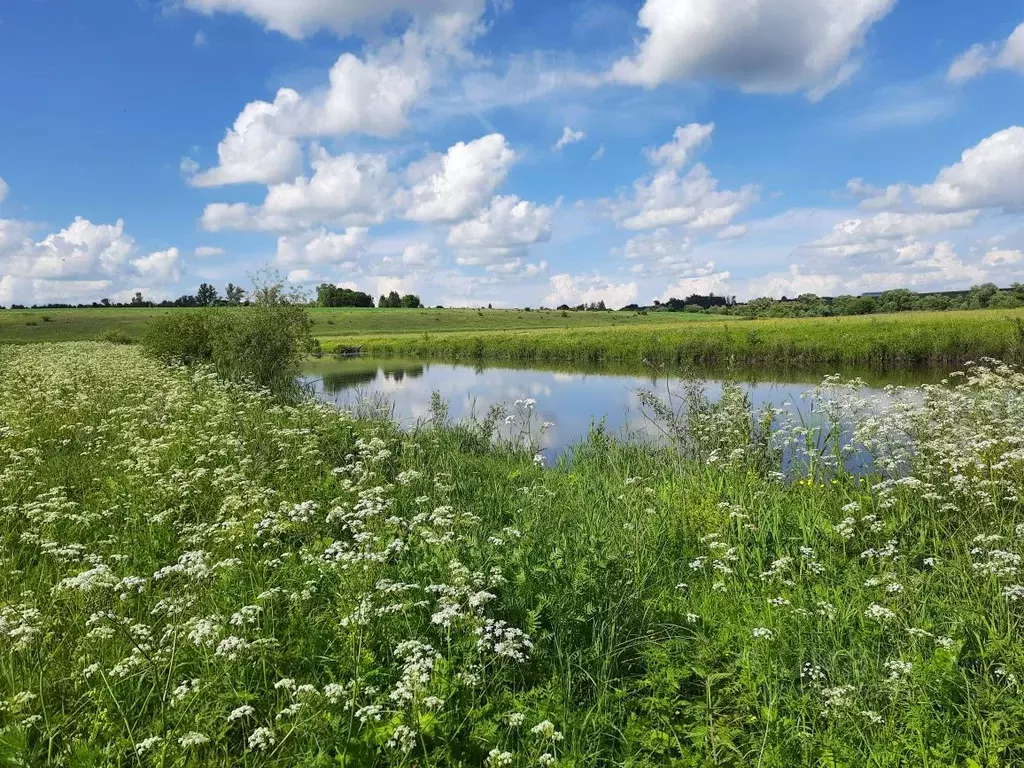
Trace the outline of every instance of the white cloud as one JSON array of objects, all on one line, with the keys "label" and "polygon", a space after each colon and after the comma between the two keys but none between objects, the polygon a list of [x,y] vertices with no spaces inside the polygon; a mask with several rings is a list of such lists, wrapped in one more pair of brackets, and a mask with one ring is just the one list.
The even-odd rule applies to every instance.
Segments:
[{"label": "white cloud", "polygon": [[426,243],[414,243],[404,247],[401,257],[401,262],[404,266],[411,267],[423,267],[433,265],[437,259],[437,250]]},{"label": "white cloud", "polygon": [[[408,113],[429,91],[437,72],[444,68],[452,58],[468,57],[462,45],[478,30],[476,13],[457,13],[436,17],[428,27],[411,27],[398,39],[371,49],[361,58],[351,53],[342,53],[331,68],[327,88],[303,95],[291,88],[279,88],[273,102],[253,101],[245,106],[218,146],[219,165],[191,177],[190,183],[198,187],[250,182],[270,184],[294,178],[302,171],[302,155],[299,140],[305,137],[338,136],[361,133],[379,137],[394,137],[408,126]],[[321,0],[320,9],[339,9],[347,4]]]},{"label": "white cloud", "polygon": [[583,141],[587,135],[582,131],[574,131],[569,126],[565,126],[561,136],[553,147],[553,151],[559,152],[567,146]]},{"label": "white cloud", "polygon": [[345,226],[375,224],[384,220],[393,207],[392,198],[398,181],[389,171],[386,157],[382,155],[362,155],[348,154],[332,156],[321,148],[312,163],[312,177],[299,176],[292,181],[269,186],[264,202],[261,206],[216,203],[208,205],[203,214],[203,227],[210,231],[229,229],[272,231],[308,228],[323,223]]},{"label": "white cloud", "polygon": [[131,263],[135,268],[140,277],[147,282],[173,283],[178,281],[181,276],[180,270],[181,256],[179,249],[173,247],[167,250],[155,252],[139,258],[134,259]]},{"label": "white cloud", "polygon": [[924,207],[943,210],[960,210],[972,208],[994,208],[1017,209],[1024,207],[1024,127],[1012,126],[995,133],[963,152],[960,161],[941,170],[934,182],[912,190],[915,201]]},{"label": "white cloud", "polygon": [[[280,89],[273,103],[258,101],[247,104],[218,146],[219,163],[216,167],[190,176],[189,183],[195,187],[208,187],[241,183],[272,183],[295,177],[302,170],[302,152],[299,143],[280,129],[281,116],[299,109],[302,97],[293,89]],[[186,167],[183,160],[182,170],[186,172],[194,165]]]},{"label": "white cloud", "polygon": [[674,133],[673,140],[658,148],[646,150],[647,157],[653,164],[671,168],[680,169],[686,165],[691,158],[691,153],[705,143],[710,137],[714,129],[714,123],[704,124],[692,123],[685,126],[677,127]]},{"label": "white cloud", "polygon": [[606,148],[603,143],[594,153],[591,158],[592,161],[596,161],[601,160],[605,156],[606,152]]},{"label": "white cloud", "polygon": [[845,220],[834,226],[829,234],[809,244],[811,248],[820,248],[830,255],[842,256],[873,252],[891,248],[891,240],[932,235],[955,229],[967,229],[974,225],[979,213],[976,209],[953,213],[905,213],[883,212],[868,218],[857,218]]},{"label": "white cloud", "polygon": [[992,69],[1014,69],[1024,71],[1024,23],[1020,23],[1003,43],[975,44],[953,61],[947,73],[947,80],[959,84],[978,76]]},{"label": "white cloud", "polygon": [[454,222],[472,215],[483,207],[496,189],[505,179],[509,169],[517,159],[516,153],[509,147],[503,135],[494,133],[467,143],[460,142],[450,147],[444,155],[433,155],[413,164],[407,169],[406,177],[411,186],[404,198],[406,202],[405,218],[423,222]]},{"label": "white cloud", "polygon": [[30,236],[34,226],[27,222],[12,220],[0,220],[0,304],[16,302],[22,303],[75,302],[94,301],[102,296],[117,297],[117,287],[141,281],[143,287],[175,283],[180,277],[180,251],[176,247],[139,256],[134,239],[126,233],[123,220],[110,224],[97,224],[78,216],[70,225],[37,241]]},{"label": "white cloud", "polygon": [[618,308],[634,302],[638,294],[638,286],[636,282],[614,284],[609,279],[599,275],[573,275],[562,273],[550,277],[551,292],[543,300],[545,305],[554,306],[565,304],[572,306],[603,301],[610,308]]},{"label": "white cloud", "polygon": [[615,81],[652,87],[674,80],[706,79],[734,84],[747,92],[791,92],[805,89],[812,98],[818,98],[847,80],[857,69],[851,55],[861,46],[870,27],[890,12],[896,0],[659,0],[646,0],[639,13],[638,23],[647,33],[634,56],[617,61],[609,75]]},{"label": "white cloud", "polygon": [[195,33],[193,40],[193,45],[196,47],[204,47],[207,43],[207,39],[205,33],[201,30]]},{"label": "white cloud", "polygon": [[324,230],[295,237],[283,236],[278,239],[276,263],[284,267],[302,267],[320,265],[342,266],[349,267],[355,266],[366,247],[368,230],[358,227],[350,227],[342,233],[335,233]]},{"label": "white cloud", "polygon": [[663,294],[658,298],[662,301],[667,301],[672,298],[684,299],[693,294],[704,295],[715,294],[721,296],[727,294],[730,289],[730,272],[722,271],[700,276],[681,279],[669,285]]},{"label": "white cloud", "polygon": [[0,177],[0,204],[4,201],[9,191],[9,187],[2,177]]},{"label": "white cloud", "polygon": [[223,255],[225,252],[224,248],[208,246],[199,246],[194,249],[193,255],[200,258],[205,258]]},{"label": "white cloud", "polygon": [[759,198],[759,188],[753,185],[747,185],[736,191],[718,190],[718,182],[704,164],[698,164],[682,177],[675,168],[662,168],[653,177],[639,179],[634,185],[634,200],[620,201],[612,206],[613,214],[625,228],[638,230],[685,224],[690,229],[711,229],[725,227],[732,223],[733,219]]},{"label": "white cloud", "polygon": [[548,269],[548,264],[545,260],[538,263],[527,263],[520,257],[512,261],[498,264],[492,264],[485,267],[488,273],[506,279],[530,279],[535,278],[546,273]]},{"label": "white cloud", "polygon": [[1024,260],[1024,253],[1020,250],[1006,250],[992,249],[986,253],[983,261],[986,265],[993,266],[1016,264]]},{"label": "white cloud", "polygon": [[513,256],[520,256],[532,245],[550,240],[552,228],[551,224],[554,208],[519,199],[513,195],[495,197],[487,208],[474,218],[457,224],[450,229],[447,242],[458,251],[457,262],[462,265],[483,265],[499,263]]},{"label": "white cloud", "polygon": [[727,240],[740,239],[746,236],[749,228],[745,225],[731,225],[722,230],[716,235],[716,239],[721,240]]},{"label": "white cloud", "polygon": [[411,15],[421,19],[440,16],[443,24],[445,15],[467,15],[475,19],[482,10],[482,0],[184,0],[184,7],[208,15],[219,13],[236,13],[243,14],[262,24],[266,29],[279,32],[293,38],[302,38],[320,29],[326,29],[344,37],[373,25],[386,23],[397,14]]},{"label": "white cloud", "polygon": [[111,225],[97,225],[81,217],[77,217],[68,227],[37,242],[25,240],[15,246],[9,254],[0,253],[0,268],[6,274],[16,278],[50,279],[90,278],[99,275],[116,275],[135,250],[134,240],[125,233],[123,219]]}]

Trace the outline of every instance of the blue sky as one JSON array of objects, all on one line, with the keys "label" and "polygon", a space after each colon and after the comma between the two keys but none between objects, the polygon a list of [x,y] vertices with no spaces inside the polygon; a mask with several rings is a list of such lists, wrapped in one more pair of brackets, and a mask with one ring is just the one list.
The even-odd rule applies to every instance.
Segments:
[{"label": "blue sky", "polygon": [[193,291],[200,282],[248,284],[248,276],[268,266],[307,288],[325,280],[370,291],[415,291],[429,304],[517,306],[604,300],[614,306],[707,291],[741,296],[856,293],[902,286],[923,290],[1019,281],[1024,263],[1024,7],[1016,0],[846,0],[157,0],[8,0],[0,10],[0,71],[5,72],[0,125],[0,304],[128,298],[137,290],[156,300]]}]

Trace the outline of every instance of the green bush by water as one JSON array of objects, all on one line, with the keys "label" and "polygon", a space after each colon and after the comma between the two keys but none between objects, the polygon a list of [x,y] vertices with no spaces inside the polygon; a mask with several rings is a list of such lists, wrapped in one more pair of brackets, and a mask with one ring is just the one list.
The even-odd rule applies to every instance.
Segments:
[{"label": "green bush by water", "polygon": [[249,379],[259,384],[278,387],[289,385],[297,374],[303,359],[318,348],[310,333],[311,323],[306,308],[290,303],[280,303],[233,308],[212,308],[188,312],[170,313],[155,319],[144,338],[144,344],[148,351],[165,362],[178,361],[187,364],[213,364],[217,371],[228,378]]}]

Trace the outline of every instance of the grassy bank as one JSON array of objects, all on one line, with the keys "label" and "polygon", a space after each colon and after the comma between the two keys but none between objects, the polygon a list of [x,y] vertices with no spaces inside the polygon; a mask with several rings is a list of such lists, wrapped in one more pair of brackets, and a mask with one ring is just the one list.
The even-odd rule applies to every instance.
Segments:
[{"label": "grassy bank", "polygon": [[[582,312],[534,311],[518,310],[317,308],[309,309],[314,336],[334,340],[356,335],[443,333],[463,331],[477,332],[534,329],[562,329],[616,327],[674,326],[707,320],[704,316],[678,313]],[[112,308],[107,309],[0,310],[0,343],[22,343],[94,340],[113,330],[135,340],[142,338],[156,318],[197,311],[189,309]],[[226,312],[236,311],[229,308],[219,308]]]},{"label": "grassy bank", "polygon": [[611,327],[596,329],[431,333],[321,339],[326,350],[346,346],[359,346],[369,354],[474,359],[540,361],[621,362],[639,364],[645,360],[672,365],[725,365],[809,367],[820,366],[862,365],[886,368],[920,365],[955,365],[984,356],[1017,361],[1024,352],[1024,311],[986,311],[919,313],[831,318],[730,321],[707,321],[652,327]]},{"label": "grassy bank", "polygon": [[542,471],[527,451],[491,441],[491,426],[518,431],[531,408],[521,402],[511,424],[445,425],[438,405],[436,423],[405,434],[311,403],[288,405],[204,373],[165,369],[129,346],[70,344],[0,349],[0,644],[0,755],[29,765],[564,766],[1003,766],[1024,762],[1022,520],[1019,504],[1024,468],[1018,445],[1024,426],[1024,376],[977,370],[965,385],[928,388],[921,404],[856,420],[859,440],[890,460],[891,481],[815,473],[812,484],[782,479],[741,401],[696,409],[683,455],[617,444],[597,433],[566,465]]}]

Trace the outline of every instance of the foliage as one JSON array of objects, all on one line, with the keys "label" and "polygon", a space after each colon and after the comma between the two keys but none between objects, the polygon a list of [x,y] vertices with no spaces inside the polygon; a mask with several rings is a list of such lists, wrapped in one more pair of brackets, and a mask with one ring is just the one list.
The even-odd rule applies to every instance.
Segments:
[{"label": "foliage", "polygon": [[378,302],[378,307],[395,309],[400,308],[413,309],[422,308],[422,304],[419,296],[411,294],[400,296],[396,291],[392,291],[386,296],[382,295]]},{"label": "foliage", "polygon": [[858,416],[854,399],[822,403],[816,412],[851,422],[857,444],[876,452],[877,472],[857,480],[838,464],[809,472],[806,453],[790,477],[765,466],[741,436],[758,420],[737,400],[721,406],[695,396],[691,427],[722,450],[688,456],[617,442],[597,429],[569,463],[546,471],[511,439],[491,444],[492,428],[527,428],[531,403],[486,424],[450,425],[442,403],[433,404],[433,422],[405,433],[309,401],[290,405],[202,370],[164,368],[131,347],[83,343],[0,348],[0,470],[0,619],[1,756],[26,765],[737,766],[846,766],[1019,765],[1024,760],[1022,522],[1024,375],[991,364],[945,383],[900,395],[891,411]]},{"label": "foliage", "polygon": [[311,335],[311,321],[305,308],[294,300],[279,283],[258,286],[253,295],[256,301],[248,307],[226,308],[209,308],[202,311],[169,313],[157,319],[151,326],[144,339],[145,346],[156,357],[167,362],[176,361],[188,364],[212,364],[225,377],[239,379],[250,379],[259,384],[278,388],[290,386],[304,357],[317,349],[315,341]]},{"label": "foliage", "polygon": [[319,286],[317,290],[317,304],[322,307],[359,307],[372,308],[374,305],[372,297],[366,293],[325,283]]},{"label": "foliage", "polygon": [[[368,354],[405,356],[416,355],[460,359],[469,358],[535,361],[630,362],[638,366],[646,362],[682,367],[689,365],[804,366],[864,365],[886,370],[915,365],[957,365],[984,355],[1010,360],[1024,360],[1024,343],[1012,321],[1021,316],[1020,310],[973,312],[904,313],[878,316],[737,321],[726,318],[711,320],[697,314],[652,312],[649,316],[636,316],[631,322],[605,326],[522,330],[511,333],[495,331],[411,334],[347,337],[345,343],[360,346]],[[330,350],[334,341],[328,338],[324,346]]]}]

